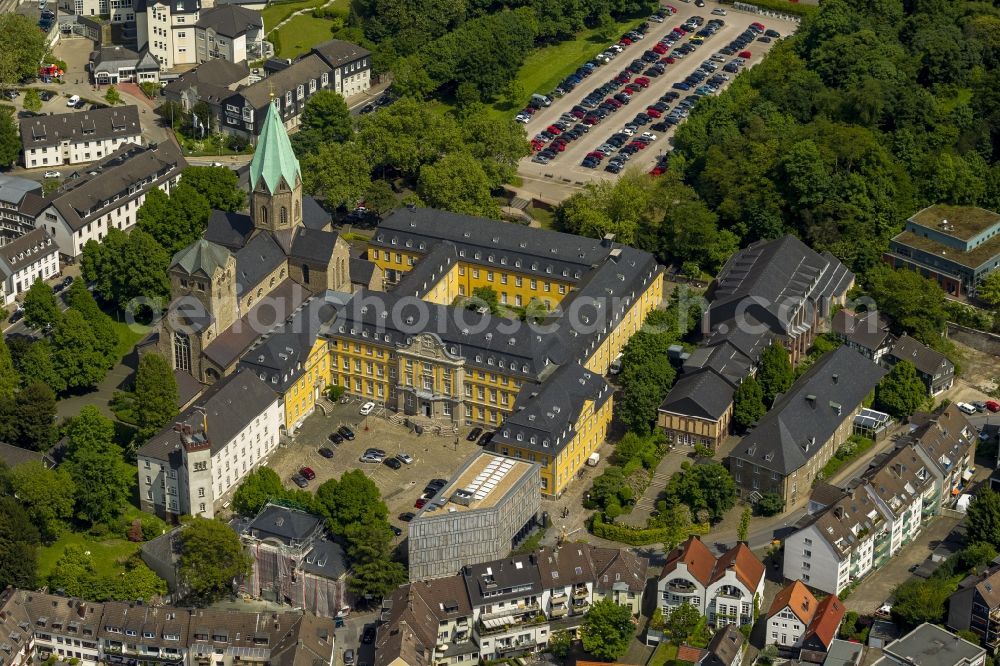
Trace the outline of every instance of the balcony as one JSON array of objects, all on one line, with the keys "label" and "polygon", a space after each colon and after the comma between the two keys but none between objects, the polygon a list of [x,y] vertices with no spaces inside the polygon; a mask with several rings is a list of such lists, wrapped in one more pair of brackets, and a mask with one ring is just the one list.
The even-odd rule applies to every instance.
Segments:
[{"label": "balcony", "polygon": [[667,585],[667,590],[675,594],[688,595],[697,593],[697,589],[693,583],[682,583],[669,582]]},{"label": "balcony", "polygon": [[549,615],[553,618],[565,617],[568,613],[568,608],[564,603],[559,605],[554,605],[551,610]]},{"label": "balcony", "polygon": [[557,603],[566,601],[567,595],[564,590],[553,594],[552,593],[551,600],[553,603]]},{"label": "balcony", "polygon": [[502,618],[517,614],[536,611],[540,610],[540,604],[537,602],[519,604],[516,606],[509,606],[493,612],[487,613],[483,613],[480,617],[481,620],[490,620]]},{"label": "balcony", "polygon": [[535,649],[535,642],[530,640],[528,641],[517,641],[496,646],[496,651],[502,654],[522,650],[531,650]]},{"label": "balcony", "polygon": [[581,586],[583,587],[578,587],[574,589],[574,597],[578,599],[584,597],[588,596],[589,592],[585,586]]},{"label": "balcony", "polygon": [[590,606],[590,602],[585,598],[580,599],[574,599],[573,604],[574,612],[582,612],[586,610]]}]

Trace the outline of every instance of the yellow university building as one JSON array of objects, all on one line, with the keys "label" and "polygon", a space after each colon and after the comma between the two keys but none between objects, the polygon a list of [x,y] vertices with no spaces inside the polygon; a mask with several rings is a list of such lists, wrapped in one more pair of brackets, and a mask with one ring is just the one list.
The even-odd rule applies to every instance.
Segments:
[{"label": "yellow university building", "polygon": [[[185,383],[204,387],[236,372],[252,372],[279,395],[283,432],[293,433],[314,408],[329,383],[407,417],[413,425],[459,427],[479,425],[496,431],[489,448],[501,454],[540,464],[543,493],[557,497],[604,439],[612,413],[612,389],[603,378],[613,360],[662,298],[662,271],[651,254],[615,243],[612,236],[598,240],[429,209],[405,208],[391,212],[374,232],[365,259],[349,256],[349,247],[316,203],[302,194],[300,167],[276,112],[269,109],[250,171],[250,210],[246,213],[214,213],[203,238],[175,255],[170,266],[173,302],[157,333],[150,338]],[[463,305],[462,300],[485,287],[496,293],[498,312]]]}]

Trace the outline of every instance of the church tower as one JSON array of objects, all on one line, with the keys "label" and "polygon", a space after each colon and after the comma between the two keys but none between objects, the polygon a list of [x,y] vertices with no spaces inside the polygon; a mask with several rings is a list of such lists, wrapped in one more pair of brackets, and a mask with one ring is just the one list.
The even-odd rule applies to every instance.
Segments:
[{"label": "church tower", "polygon": [[257,146],[250,167],[250,214],[255,228],[272,232],[296,230],[302,224],[302,187],[300,165],[293,151],[288,135],[275,105],[271,103],[266,111]]}]

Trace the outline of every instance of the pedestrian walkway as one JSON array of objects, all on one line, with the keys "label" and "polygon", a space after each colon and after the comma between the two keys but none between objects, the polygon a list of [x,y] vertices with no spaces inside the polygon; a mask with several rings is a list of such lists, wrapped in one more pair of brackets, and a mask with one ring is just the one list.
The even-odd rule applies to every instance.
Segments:
[{"label": "pedestrian walkway", "polygon": [[643,494],[637,501],[630,513],[623,516],[617,521],[634,528],[646,528],[651,513],[655,510],[656,503],[670,479],[680,468],[682,463],[690,460],[688,453],[691,449],[671,449],[665,454],[654,472],[651,482]]}]

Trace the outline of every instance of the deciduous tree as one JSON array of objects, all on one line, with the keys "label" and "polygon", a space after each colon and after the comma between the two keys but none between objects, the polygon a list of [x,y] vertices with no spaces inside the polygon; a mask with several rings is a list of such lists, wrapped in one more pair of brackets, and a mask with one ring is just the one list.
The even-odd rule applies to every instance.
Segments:
[{"label": "deciduous tree", "polygon": [[181,182],[191,187],[203,197],[212,209],[234,212],[243,209],[246,203],[246,195],[239,183],[239,178],[235,170],[224,167],[204,166],[188,166],[183,173]]},{"label": "deciduous tree", "polygon": [[61,312],[52,289],[41,278],[37,278],[26,293],[23,301],[24,315],[24,320],[27,325],[33,328],[42,329],[56,325],[61,320]]},{"label": "deciduous tree", "polygon": [[13,413],[17,424],[17,435],[14,443],[23,448],[45,451],[55,443],[57,433],[54,424],[56,412],[54,392],[45,384],[35,381],[23,388],[16,396]]},{"label": "deciduous tree", "polygon": [[608,597],[594,603],[583,617],[581,630],[584,649],[590,654],[608,661],[616,661],[627,651],[629,643],[635,632],[631,611],[627,606],[620,606]]},{"label": "deciduous tree", "polygon": [[969,505],[966,516],[967,538],[970,543],[980,542],[989,544],[996,548],[1000,548],[1000,495],[987,488],[982,488]]},{"label": "deciduous tree", "polygon": [[31,87],[30,89],[26,90],[24,95],[23,106],[25,110],[34,113],[40,112],[42,106],[42,102],[40,98],[38,90]]},{"label": "deciduous tree", "polygon": [[123,511],[132,493],[132,472],[123,460],[121,449],[113,443],[114,431],[113,423],[102,415],[95,407],[89,405],[80,410],[80,414],[70,422],[67,431],[69,442],[64,465],[77,486],[77,517],[92,524],[106,523],[118,517]]},{"label": "deciduous tree", "polygon": [[278,474],[266,466],[260,466],[248,474],[237,489],[233,497],[233,508],[240,515],[249,517],[257,514],[269,500],[283,497],[285,489]]},{"label": "deciduous tree", "polygon": [[48,469],[39,461],[29,461],[12,469],[9,474],[11,486],[17,497],[38,529],[43,539],[48,542],[55,540],[67,527],[73,518],[76,495],[75,485],[69,474],[61,468]]},{"label": "deciduous tree", "polygon": [[753,376],[748,376],[739,386],[734,393],[733,422],[742,429],[747,429],[763,417],[766,412],[763,393],[760,384]]},{"label": "deciduous tree", "polygon": [[353,133],[352,118],[343,96],[331,90],[320,90],[311,96],[306,103],[301,117],[302,121],[300,128],[292,138],[293,147],[300,158],[305,154],[317,152],[321,146],[330,143],[341,143],[350,139]]},{"label": "deciduous tree", "polygon": [[104,98],[108,103],[113,106],[122,103],[122,98],[120,93],[115,85],[110,85],[107,90],[105,94]]},{"label": "deciduous tree", "polygon": [[143,442],[154,435],[178,414],[178,389],[172,369],[164,357],[154,352],[148,352],[141,356],[135,379],[133,412],[136,417],[138,429],[136,436],[138,441]]},{"label": "deciduous tree", "polygon": [[239,536],[223,522],[203,518],[198,516],[183,529],[179,537],[180,548],[179,575],[189,587],[193,596],[203,602],[211,602],[234,592],[236,582],[251,572],[252,558],[244,552]]},{"label": "deciduous tree", "polygon": [[306,192],[323,198],[329,208],[353,207],[372,186],[370,164],[356,143],[328,143],[320,146],[316,152],[307,154],[301,158],[304,186]]},{"label": "deciduous tree", "polygon": [[362,470],[351,470],[343,474],[340,479],[330,479],[319,486],[316,492],[316,496],[326,509],[329,516],[329,527],[333,533],[341,536],[345,535],[348,527],[354,524],[371,521],[376,522],[384,522],[388,515],[388,509],[380,497],[378,488],[373,481],[366,476]]},{"label": "deciduous tree", "polygon": [[0,400],[12,399],[16,390],[20,383],[20,375],[15,367],[9,350],[5,340],[4,336],[0,335]]},{"label": "deciduous tree", "polygon": [[73,309],[69,309],[57,324],[52,336],[53,358],[53,367],[64,383],[67,390],[87,388],[94,386],[103,379],[108,369],[107,359],[98,348],[98,342],[94,333],[81,313]]},{"label": "deciduous tree", "polygon": [[199,238],[204,231],[211,213],[211,207],[207,198],[192,186],[185,183],[182,178],[181,182],[173,189],[169,196],[157,188],[152,188],[147,194],[144,202],[137,212],[137,228],[151,235],[168,253],[172,254],[187,246]]},{"label": "deciduous tree", "polygon": [[727,511],[735,505],[736,495],[736,486],[727,469],[719,463],[695,464],[684,462],[679,471],[672,476],[665,489],[666,498],[668,505],[680,503],[688,506],[694,515],[703,510],[707,511],[712,522],[716,522],[722,518]]},{"label": "deciduous tree", "polygon": [[765,403],[769,405],[773,403],[776,396],[786,392],[792,385],[794,378],[794,374],[787,350],[779,343],[773,343],[762,352],[757,377],[761,387]]},{"label": "deciduous tree", "polygon": [[27,513],[13,496],[0,496],[0,585],[31,589],[36,588],[37,548],[40,542],[38,530]]},{"label": "deciduous tree", "polygon": [[448,154],[432,164],[421,166],[417,183],[417,193],[427,206],[464,214],[499,219],[501,210],[491,194],[491,183],[479,161],[466,151],[456,151]]},{"label": "deciduous tree", "polygon": [[[13,107],[0,108],[0,167],[10,167],[15,164],[20,154],[21,148],[19,129],[13,115]],[[3,14],[1,18],[11,14]]]},{"label": "deciduous tree", "polygon": [[664,619],[664,631],[670,638],[671,642],[677,645],[684,643],[695,630],[702,618],[696,607],[690,604],[684,603],[673,608]]},{"label": "deciduous tree", "polygon": [[13,12],[0,14],[0,44],[4,45],[0,53],[0,89],[4,89],[24,79],[37,75],[39,66],[47,50],[45,33],[39,30],[30,17]]},{"label": "deciduous tree", "polygon": [[917,374],[915,366],[908,361],[904,360],[898,362],[887,375],[882,378],[876,387],[875,400],[876,408],[886,412],[897,418],[903,419],[909,416],[927,400],[926,386]]}]

